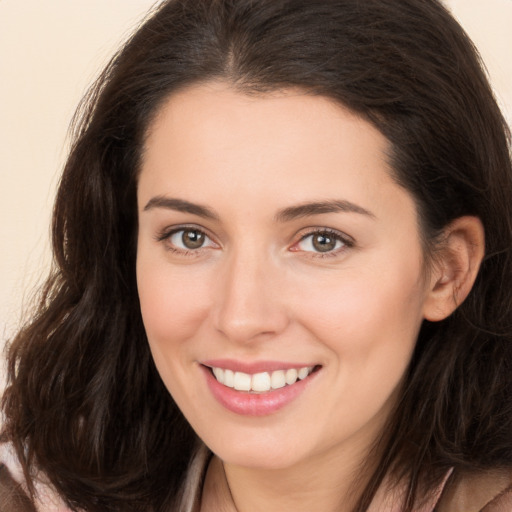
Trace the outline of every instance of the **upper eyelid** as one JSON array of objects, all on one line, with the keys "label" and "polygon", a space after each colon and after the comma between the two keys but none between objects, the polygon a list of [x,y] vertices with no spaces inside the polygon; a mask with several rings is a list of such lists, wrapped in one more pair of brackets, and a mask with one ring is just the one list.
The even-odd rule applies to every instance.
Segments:
[{"label": "upper eyelid", "polygon": [[[295,253],[302,253],[300,257],[311,259],[339,258],[346,253],[346,251],[353,249],[356,245],[354,238],[339,230],[325,227],[311,227],[299,231],[297,239],[288,247],[288,251]],[[298,247],[300,243],[309,237],[321,233],[325,233],[335,237],[343,244],[339,248],[324,252],[303,250]]]},{"label": "upper eyelid", "polygon": [[[310,226],[301,229],[294,235],[292,245],[296,244],[305,238],[313,235],[317,233],[328,233],[337,237],[348,247],[355,245],[355,241],[354,238],[344,232],[334,228],[323,226]],[[191,223],[189,224],[179,224],[165,227],[156,233],[155,238],[158,241],[162,241],[169,238],[172,235],[180,231],[183,231],[188,229],[202,232],[207,237],[216,244],[220,246],[222,245],[216,236],[211,233],[207,228]]]},{"label": "upper eyelid", "polygon": [[[163,244],[166,250],[182,256],[200,256],[206,250],[213,248],[215,249],[220,247],[220,244],[213,238],[209,234],[205,229],[196,226],[178,225],[179,226],[168,227],[161,230],[154,236],[155,242]],[[189,230],[201,232],[209,242],[211,242],[196,248],[184,248],[176,245],[170,240],[174,235],[180,232]]]},{"label": "upper eyelid", "polygon": [[302,228],[298,233],[298,241],[302,240],[307,237],[319,233],[328,233],[336,236],[348,245],[356,244],[354,238],[347,234],[339,230],[332,228],[327,227],[315,226],[316,227]]},{"label": "upper eyelid", "polygon": [[204,227],[192,224],[179,224],[181,225],[169,226],[157,231],[155,238],[158,240],[163,240],[178,232],[182,231],[191,230],[195,230],[201,232],[214,242],[216,238]]}]

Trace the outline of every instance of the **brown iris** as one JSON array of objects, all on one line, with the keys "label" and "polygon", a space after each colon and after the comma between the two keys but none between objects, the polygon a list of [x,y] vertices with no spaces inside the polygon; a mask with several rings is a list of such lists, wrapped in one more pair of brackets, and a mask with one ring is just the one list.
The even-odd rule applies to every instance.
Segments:
[{"label": "brown iris", "polygon": [[197,249],[203,246],[205,239],[205,234],[200,231],[196,230],[184,230],[182,236],[182,242],[185,247],[189,249]]},{"label": "brown iris", "polygon": [[317,233],[312,236],[312,243],[314,248],[319,252],[327,252],[331,251],[336,248],[337,239],[333,236],[328,233]]}]

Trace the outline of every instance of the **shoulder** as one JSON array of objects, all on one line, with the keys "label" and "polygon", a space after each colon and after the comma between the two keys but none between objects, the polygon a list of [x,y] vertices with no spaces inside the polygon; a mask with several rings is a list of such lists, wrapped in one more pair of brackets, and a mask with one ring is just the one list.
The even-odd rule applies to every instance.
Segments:
[{"label": "shoulder", "polygon": [[22,487],[13,477],[5,464],[0,463],[0,498],[1,512],[36,512],[35,508],[28,497],[23,491]]},{"label": "shoulder", "polygon": [[26,485],[20,465],[9,444],[4,443],[0,443],[0,512],[69,512],[69,510],[50,486],[39,480],[35,482],[36,494],[35,503],[30,499],[28,494]]},{"label": "shoulder", "polygon": [[439,512],[512,512],[512,469],[507,470],[493,470],[460,476],[455,475],[446,485],[436,509]]}]

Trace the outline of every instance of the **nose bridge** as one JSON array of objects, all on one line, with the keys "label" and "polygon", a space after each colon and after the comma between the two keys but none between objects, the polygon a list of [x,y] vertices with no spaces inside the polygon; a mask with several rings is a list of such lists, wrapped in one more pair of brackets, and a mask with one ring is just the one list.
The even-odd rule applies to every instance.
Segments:
[{"label": "nose bridge", "polygon": [[259,335],[264,335],[276,334],[282,331],[288,322],[284,304],[280,298],[277,279],[279,272],[276,264],[268,254],[253,247],[241,247],[233,250],[225,262],[224,268],[219,278],[219,285],[217,289],[215,316],[216,328],[231,340],[239,342],[247,342],[257,339]]}]

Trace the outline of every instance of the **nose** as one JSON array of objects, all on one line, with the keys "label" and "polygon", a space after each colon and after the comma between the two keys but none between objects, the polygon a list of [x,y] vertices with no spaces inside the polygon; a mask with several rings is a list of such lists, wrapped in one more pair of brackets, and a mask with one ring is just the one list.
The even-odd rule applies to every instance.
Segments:
[{"label": "nose", "polygon": [[216,292],[214,314],[215,328],[231,341],[239,343],[250,343],[264,338],[268,338],[279,334],[286,329],[289,319],[286,309],[286,302],[280,282],[280,273],[276,264],[263,256],[246,252],[235,254],[225,261],[225,265],[218,277],[218,282],[215,288]]}]

